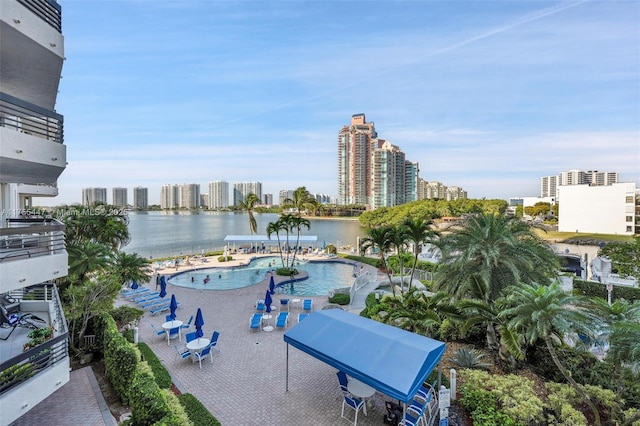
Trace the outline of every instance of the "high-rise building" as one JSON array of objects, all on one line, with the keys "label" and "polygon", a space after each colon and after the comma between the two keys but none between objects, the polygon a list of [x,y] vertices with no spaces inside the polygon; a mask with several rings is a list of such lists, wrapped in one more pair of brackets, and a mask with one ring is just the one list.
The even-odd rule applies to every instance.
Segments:
[{"label": "high-rise building", "polygon": [[179,207],[179,202],[178,185],[172,184],[166,184],[161,187],[161,197],[160,197],[162,209],[173,209]]},{"label": "high-rise building", "polygon": [[293,198],[294,190],[280,190],[279,193],[279,205],[281,206],[285,204],[286,200],[292,200]]},{"label": "high-rise building", "polygon": [[113,199],[112,205],[119,207],[123,207],[126,208],[128,204],[128,199],[127,188],[117,187],[112,189],[112,201]]},{"label": "high-rise building", "polygon": [[229,207],[229,183],[225,181],[213,181],[208,184],[209,196],[209,200],[208,209],[225,209]]},{"label": "high-rise building", "polygon": [[262,203],[265,205],[269,206],[273,205],[273,194],[267,193],[265,194],[263,194],[263,198]]},{"label": "high-rise building", "polygon": [[365,114],[356,114],[352,116],[350,125],[342,128],[338,135],[338,204],[345,205],[354,204],[371,205],[371,164],[372,144],[377,135],[374,124],[366,122]]},{"label": "high-rise building", "polygon": [[0,7],[0,154],[0,240],[8,242],[2,249],[0,293],[6,294],[10,301],[2,308],[6,314],[31,313],[45,322],[38,327],[53,327],[53,338],[22,352],[27,330],[19,327],[10,333],[6,331],[0,341],[1,388],[0,395],[0,424],[10,424],[69,382],[68,328],[55,282],[68,274],[68,255],[65,248],[65,224],[55,218],[38,217],[39,221],[21,217],[33,207],[32,197],[54,197],[58,195],[57,180],[66,168],[66,147],[64,143],[64,117],[56,111],[57,96],[64,59],[64,43],[61,6],[54,0],[2,0]]},{"label": "high-rise building", "polygon": [[134,209],[140,210],[144,210],[148,208],[148,188],[142,187],[135,187],[133,190],[133,205]]},{"label": "high-rise building", "polygon": [[583,171],[575,169],[564,172],[562,172],[555,176],[546,176],[541,178],[541,197],[552,197],[559,201],[559,186],[577,185],[606,186],[618,183],[618,172]]},{"label": "high-rise building", "polygon": [[191,184],[185,184],[179,185],[178,189],[179,207],[186,209],[191,209],[200,207],[200,185],[193,183]]},{"label": "high-rise building", "polygon": [[107,188],[82,188],[82,205],[88,207],[93,206],[97,203],[103,204],[107,204]]},{"label": "high-rise building", "polygon": [[404,169],[405,173],[404,180],[404,202],[406,203],[418,200],[418,190],[419,168],[419,164],[415,162],[406,161]]},{"label": "high-rise building", "polygon": [[238,183],[234,183],[233,188],[233,205],[237,207],[240,205],[240,202],[245,202],[247,196],[251,193],[255,194],[260,202],[262,199],[262,182],[240,182]]}]

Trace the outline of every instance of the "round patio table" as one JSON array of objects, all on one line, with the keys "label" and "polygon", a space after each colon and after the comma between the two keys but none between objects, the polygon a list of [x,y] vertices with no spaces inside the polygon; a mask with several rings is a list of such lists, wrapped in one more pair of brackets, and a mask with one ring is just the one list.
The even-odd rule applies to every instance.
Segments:
[{"label": "round patio table", "polygon": [[183,324],[183,322],[179,320],[174,320],[172,321],[168,321],[162,324],[162,328],[166,331],[167,337],[168,345],[170,345],[170,340],[171,338],[175,338],[175,335],[171,336],[169,332],[172,329],[178,328],[178,337],[181,342],[181,327]]},{"label": "round patio table", "polygon": [[366,398],[369,398],[374,395],[376,389],[354,378],[349,377],[347,387],[348,391],[355,397],[360,398],[364,401],[363,410],[364,414],[367,415],[367,407]]}]

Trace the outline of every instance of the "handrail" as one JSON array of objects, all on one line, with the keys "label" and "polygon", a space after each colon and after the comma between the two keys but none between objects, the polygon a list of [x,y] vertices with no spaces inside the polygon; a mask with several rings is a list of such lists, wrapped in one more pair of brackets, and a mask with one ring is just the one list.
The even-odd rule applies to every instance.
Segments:
[{"label": "handrail", "polygon": [[42,219],[38,220],[30,219],[9,219],[8,224],[12,227],[0,229],[0,262],[18,258],[48,255],[61,253],[66,248],[65,231],[65,225],[58,221],[53,219]]},{"label": "handrail", "polygon": [[64,119],[62,115],[30,103],[10,95],[6,93],[0,92],[0,127],[7,127],[23,133],[35,136],[58,143],[63,143],[63,129]]},{"label": "handrail", "polygon": [[62,25],[61,7],[57,3],[55,0],[19,0],[17,1],[47,23],[60,33]]}]

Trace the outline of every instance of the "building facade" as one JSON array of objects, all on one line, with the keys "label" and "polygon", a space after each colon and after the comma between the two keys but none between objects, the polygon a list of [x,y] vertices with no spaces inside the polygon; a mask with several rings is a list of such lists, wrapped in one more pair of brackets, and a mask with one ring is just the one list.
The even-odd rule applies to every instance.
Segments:
[{"label": "building facade", "polygon": [[128,206],[128,193],[127,188],[118,187],[116,188],[112,188],[112,201],[113,199],[112,205],[125,208]]},{"label": "building facade", "polygon": [[618,182],[618,172],[584,171],[575,169],[560,173],[554,176],[546,176],[541,178],[540,193],[540,197],[552,197],[559,201],[559,195],[558,190],[560,186],[577,185],[608,186]]},{"label": "building facade", "polygon": [[601,233],[606,234],[633,235],[638,232],[637,225],[638,221],[636,185],[633,181],[629,183],[616,183],[609,185],[564,185],[559,187],[559,196],[562,200],[559,204],[559,215],[558,230],[562,232]]},{"label": "building facade", "polygon": [[134,187],[133,190],[133,208],[137,210],[144,210],[148,208],[148,188],[142,187]]},{"label": "building facade", "polygon": [[107,205],[107,188],[82,188],[82,206],[89,207],[94,205],[98,203]]},{"label": "building facade", "polygon": [[166,184],[161,187],[161,194],[160,199],[161,209],[174,209],[179,207],[179,200],[178,185],[172,184]]},{"label": "building facade", "polygon": [[225,181],[213,181],[208,183],[209,198],[208,209],[227,209],[229,206],[229,183]]},{"label": "building facade", "polygon": [[200,189],[200,184],[190,183],[192,184],[183,184],[178,186],[179,208],[186,209],[190,209],[199,208],[201,204]]},{"label": "building facade", "polygon": [[[0,291],[3,303],[0,318],[3,325],[0,342],[0,368],[2,378],[0,390],[0,425],[9,425],[68,382],[70,375],[67,325],[55,281],[68,275],[68,257],[65,247],[65,227],[62,221],[31,211],[34,197],[53,197],[58,195],[57,180],[66,168],[66,147],[64,143],[64,117],[55,110],[64,57],[64,44],[61,6],[54,0],[3,0],[0,7],[0,239],[5,243],[0,250]],[[54,329],[51,339],[23,352],[23,344],[29,340],[27,335],[30,330],[24,323],[26,313],[36,316]]]},{"label": "building facade", "polygon": [[371,165],[372,143],[377,137],[374,122],[367,123],[365,114],[356,114],[352,116],[350,125],[342,128],[338,135],[338,204],[345,205],[357,204],[366,205],[371,205]]},{"label": "building facade", "polygon": [[262,182],[240,182],[238,183],[234,183],[233,188],[233,205],[236,207],[240,206],[240,202],[245,202],[247,196],[251,193],[255,194],[261,203],[262,197]]}]

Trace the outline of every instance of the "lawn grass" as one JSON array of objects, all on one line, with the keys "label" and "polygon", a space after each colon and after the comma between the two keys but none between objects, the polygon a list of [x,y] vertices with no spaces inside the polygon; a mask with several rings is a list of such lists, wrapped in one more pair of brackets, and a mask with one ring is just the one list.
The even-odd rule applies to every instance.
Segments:
[{"label": "lawn grass", "polygon": [[546,232],[538,230],[534,230],[538,235],[545,240],[561,243],[573,243],[584,240],[590,240],[606,242],[629,242],[633,241],[633,237],[624,235],[610,234],[584,233],[549,231]]}]

